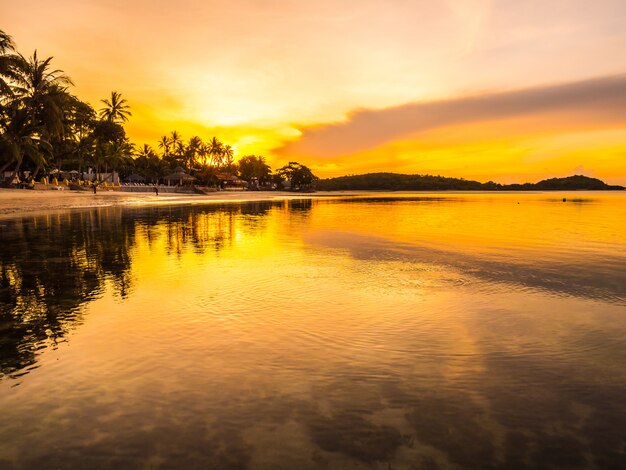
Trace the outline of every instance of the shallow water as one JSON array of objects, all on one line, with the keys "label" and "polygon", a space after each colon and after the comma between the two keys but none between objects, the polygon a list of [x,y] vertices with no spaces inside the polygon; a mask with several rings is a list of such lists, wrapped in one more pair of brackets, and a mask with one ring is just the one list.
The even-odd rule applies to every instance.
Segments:
[{"label": "shallow water", "polygon": [[509,193],[391,195],[233,204],[79,210],[0,221],[0,468],[622,468],[626,459],[626,200],[624,193]]}]

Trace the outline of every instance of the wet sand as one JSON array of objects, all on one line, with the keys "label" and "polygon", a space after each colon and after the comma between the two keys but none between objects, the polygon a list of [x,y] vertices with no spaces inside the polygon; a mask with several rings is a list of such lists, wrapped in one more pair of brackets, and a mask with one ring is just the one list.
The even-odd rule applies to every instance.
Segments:
[{"label": "wet sand", "polygon": [[153,193],[148,193],[109,191],[100,191],[96,194],[88,192],[66,190],[52,191],[37,191],[18,189],[0,189],[0,218],[18,217],[24,214],[31,214],[40,212],[61,211],[77,208],[134,205],[188,204],[271,200],[304,199],[343,195],[352,195],[363,194],[363,192],[331,192],[299,193],[271,191],[224,191],[206,195],[161,193],[158,197]]}]

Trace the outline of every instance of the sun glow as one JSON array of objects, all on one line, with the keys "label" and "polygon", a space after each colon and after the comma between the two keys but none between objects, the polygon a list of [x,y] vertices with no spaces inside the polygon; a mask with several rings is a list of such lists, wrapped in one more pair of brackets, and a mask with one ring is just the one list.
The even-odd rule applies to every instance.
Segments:
[{"label": "sun glow", "polygon": [[384,4],[373,0],[338,2],[286,2],[279,7],[250,1],[197,3],[187,0],[173,4],[144,0],[129,2],[99,0],[85,3],[72,0],[24,2],[5,0],[0,8],[7,29],[25,55],[37,48],[76,81],[75,94],[95,105],[112,90],[121,91],[132,107],[133,117],[126,130],[135,142],[155,145],[159,137],[176,130],[186,139],[196,135],[208,140],[214,135],[237,149],[237,155],[262,154],[273,166],[300,159],[324,176],[376,171],[422,173],[441,172],[447,175],[514,181],[567,174],[579,166],[612,183],[626,183],[623,136],[624,119],[596,116],[593,111],[579,113],[575,105],[553,115],[531,110],[524,116],[453,125],[395,136],[392,141],[328,157],[310,154],[291,145],[306,139],[311,130],[334,123],[353,123],[358,110],[384,111],[393,107],[539,86],[565,84],[588,78],[624,74],[626,35],[618,19],[626,15],[624,2],[601,1],[603,8],[588,9],[548,3],[532,8],[524,3],[481,0]]}]

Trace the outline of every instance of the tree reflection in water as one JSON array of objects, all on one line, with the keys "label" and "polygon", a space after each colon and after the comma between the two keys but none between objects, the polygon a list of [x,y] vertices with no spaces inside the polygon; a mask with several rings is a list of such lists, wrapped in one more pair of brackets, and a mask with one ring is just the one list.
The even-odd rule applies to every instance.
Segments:
[{"label": "tree reflection in water", "polygon": [[[263,218],[274,208],[283,208],[283,202],[255,202],[251,203],[204,206],[173,206],[154,208],[127,208],[113,207],[18,218],[1,221],[0,230],[0,376],[19,377],[36,366],[38,352],[48,346],[53,346],[65,340],[67,333],[81,322],[82,306],[103,293],[107,281],[111,284],[114,294],[123,298],[132,291],[133,281],[131,273],[132,249],[140,236],[150,245],[157,240],[162,232],[156,228],[165,227],[167,253],[180,254],[184,248],[193,247],[194,251],[219,250],[231,244],[238,226],[233,221],[238,217],[245,219],[240,230],[253,231],[263,228]],[[300,202],[290,207],[301,211],[305,206]]]}]

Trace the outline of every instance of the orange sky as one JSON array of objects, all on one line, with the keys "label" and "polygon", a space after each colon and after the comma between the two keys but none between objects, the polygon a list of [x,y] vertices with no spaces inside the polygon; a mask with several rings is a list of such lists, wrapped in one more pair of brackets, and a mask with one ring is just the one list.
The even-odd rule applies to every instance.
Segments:
[{"label": "orange sky", "polygon": [[187,138],[197,134],[207,139],[215,135],[235,148],[239,156],[251,153],[266,155],[274,167],[295,159],[312,167],[321,176],[383,171],[438,174],[504,182],[535,181],[544,177],[581,173],[626,185],[626,28],[626,3],[622,0],[525,0],[411,0],[327,0],[309,1],[281,0],[180,1],[144,0],[2,0],[0,7],[1,28],[13,36],[21,53],[30,54],[36,47],[42,55],[54,55],[56,66],[66,71],[76,83],[75,94],[95,105],[113,90],[120,91],[132,107],[133,117],[126,129],[135,142],[154,144],[160,136],[176,129]]}]

